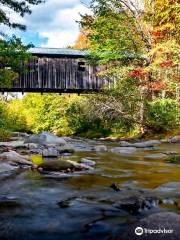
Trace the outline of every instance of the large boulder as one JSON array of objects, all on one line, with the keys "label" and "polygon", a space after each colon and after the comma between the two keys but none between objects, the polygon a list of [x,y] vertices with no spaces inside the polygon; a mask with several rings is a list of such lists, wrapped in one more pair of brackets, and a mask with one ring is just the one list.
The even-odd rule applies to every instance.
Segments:
[{"label": "large boulder", "polygon": [[115,147],[111,149],[111,152],[115,153],[124,154],[131,154],[135,152],[136,152],[136,148],[134,147]]},{"label": "large boulder", "polygon": [[29,136],[25,141],[25,143],[34,143],[42,145],[61,145],[63,146],[67,144],[67,142],[63,139],[65,138],[58,137],[53,134],[52,134],[48,132],[42,132],[42,133],[34,135]]},{"label": "large boulder", "polygon": [[167,140],[171,143],[180,143],[180,135],[175,136],[168,139],[170,140]]},{"label": "large boulder", "polygon": [[121,236],[116,238],[116,240],[131,240],[129,239],[138,240],[161,240],[159,239],[168,240],[179,240],[180,238],[180,230],[179,226],[180,222],[180,215],[172,212],[162,212],[158,213],[155,213],[138,221],[134,224],[128,226],[127,231],[122,235],[121,233]]},{"label": "large boulder", "polygon": [[25,165],[31,166],[32,164],[32,162],[28,159],[30,158],[21,155],[14,151],[8,151],[10,152],[5,152],[1,154],[0,155],[0,161],[5,161],[11,163],[9,164]]}]

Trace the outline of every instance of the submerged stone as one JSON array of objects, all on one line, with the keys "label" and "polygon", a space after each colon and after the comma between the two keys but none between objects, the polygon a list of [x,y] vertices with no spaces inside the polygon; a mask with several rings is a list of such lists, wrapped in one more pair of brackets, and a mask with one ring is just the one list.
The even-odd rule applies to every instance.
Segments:
[{"label": "submerged stone", "polygon": [[131,197],[125,198],[120,200],[118,203],[114,204],[114,207],[124,210],[132,214],[136,214],[144,210],[150,209],[157,206],[159,201],[155,198],[146,198],[133,196]]},{"label": "submerged stone", "polygon": [[116,148],[112,148],[111,151],[111,152],[115,153],[126,154],[130,154],[136,152],[136,148],[134,147],[114,147]]}]

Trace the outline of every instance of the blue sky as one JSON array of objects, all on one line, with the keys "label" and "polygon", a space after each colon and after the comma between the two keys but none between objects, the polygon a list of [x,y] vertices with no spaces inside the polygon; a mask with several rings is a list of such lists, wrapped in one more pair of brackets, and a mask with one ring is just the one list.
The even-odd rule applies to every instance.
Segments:
[{"label": "blue sky", "polygon": [[47,47],[52,47],[56,48],[74,44],[78,36],[79,31],[79,27],[76,21],[80,20],[80,14],[91,13],[87,5],[88,0],[80,1],[82,0],[64,0],[66,1],[58,0],[46,0],[46,2],[37,6],[32,6],[32,15],[26,15],[23,19],[13,13],[10,13],[11,18],[16,21],[23,23],[28,27],[26,32],[17,31],[10,30],[0,25],[0,29],[10,34],[14,33],[22,38],[24,43],[31,43],[36,46]]}]

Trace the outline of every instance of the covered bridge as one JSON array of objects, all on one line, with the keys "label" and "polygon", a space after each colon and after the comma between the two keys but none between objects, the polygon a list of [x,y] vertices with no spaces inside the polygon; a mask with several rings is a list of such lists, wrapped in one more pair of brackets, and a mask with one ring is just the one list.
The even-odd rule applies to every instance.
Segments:
[{"label": "covered bridge", "polygon": [[98,92],[102,87],[105,83],[105,80],[101,79],[97,74],[99,67],[88,64],[87,58],[88,52],[83,50],[69,49],[43,48],[31,48],[30,53],[35,57],[31,59],[28,63],[22,63],[21,70],[19,74],[19,78],[14,81],[11,88],[0,88],[1,93],[2,92],[52,92],[61,93],[66,92],[70,93],[93,92]]}]

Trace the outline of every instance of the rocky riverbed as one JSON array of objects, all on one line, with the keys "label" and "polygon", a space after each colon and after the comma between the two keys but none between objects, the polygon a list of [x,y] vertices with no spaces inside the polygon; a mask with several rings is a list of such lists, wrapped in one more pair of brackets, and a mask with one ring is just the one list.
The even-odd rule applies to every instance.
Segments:
[{"label": "rocky riverbed", "polygon": [[[0,142],[0,240],[31,240],[96,239],[117,239],[121,240],[148,239],[159,239],[158,235],[164,239],[179,239],[180,234],[179,230],[180,190],[180,137],[176,136],[162,141],[153,140],[145,141],[110,141],[110,139],[92,140],[87,139],[63,137],[59,138],[47,132],[30,136],[25,134],[17,135],[9,142]],[[136,235],[134,231],[137,226],[145,228],[174,229],[173,233],[150,234]]]}]

